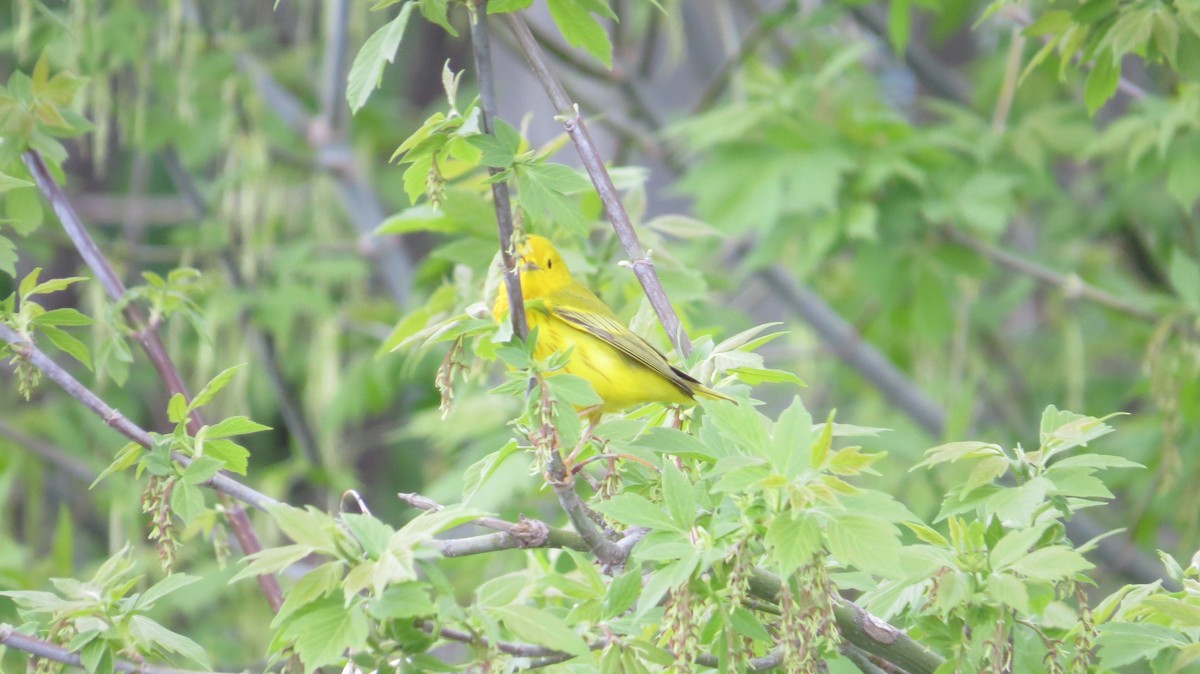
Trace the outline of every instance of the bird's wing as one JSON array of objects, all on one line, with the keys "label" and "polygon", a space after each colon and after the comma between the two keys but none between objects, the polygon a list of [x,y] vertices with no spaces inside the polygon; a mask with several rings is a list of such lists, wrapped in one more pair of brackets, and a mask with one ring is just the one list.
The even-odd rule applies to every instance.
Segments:
[{"label": "bird's wing", "polygon": [[611,345],[625,355],[663,377],[689,396],[694,394],[692,386],[700,382],[680,370],[670,365],[666,357],[647,341],[627,328],[600,299],[588,290],[581,288],[562,292],[548,302],[550,311],[569,325],[593,336]]}]

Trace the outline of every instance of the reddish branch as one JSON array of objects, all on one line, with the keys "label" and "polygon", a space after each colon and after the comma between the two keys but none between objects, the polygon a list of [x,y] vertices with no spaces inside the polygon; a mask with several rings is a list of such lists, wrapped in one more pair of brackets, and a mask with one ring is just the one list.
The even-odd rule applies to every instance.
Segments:
[{"label": "reddish branch", "polygon": [[[28,149],[23,155],[24,161],[37,185],[52,207],[68,235],[113,302],[120,302],[126,294],[126,288],[98,247],[38,152]],[[148,321],[139,308],[130,301],[124,305],[124,313],[134,331],[134,337],[142,347],[171,394],[182,394],[187,400],[191,398],[174,364],[157,333],[157,324]],[[261,551],[262,547],[252,524],[240,506],[230,502],[225,502],[227,519],[246,555]],[[283,595],[277,579],[273,576],[258,576],[258,582],[272,609],[277,611],[283,602]],[[196,434],[203,424],[199,411],[195,409],[190,416],[188,426],[191,433]],[[149,448],[149,435],[141,432],[146,442],[127,436]],[[101,416],[111,425],[108,417]],[[46,363],[54,365],[47,357]],[[97,397],[96,403],[104,405]],[[137,427],[125,419],[130,426]]]}]

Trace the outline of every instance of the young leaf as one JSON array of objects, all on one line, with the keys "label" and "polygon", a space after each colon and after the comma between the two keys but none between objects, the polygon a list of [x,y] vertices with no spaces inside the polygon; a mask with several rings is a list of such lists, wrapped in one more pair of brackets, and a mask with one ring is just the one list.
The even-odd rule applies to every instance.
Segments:
[{"label": "young leaf", "polygon": [[374,33],[366,40],[353,61],[347,80],[347,98],[351,111],[355,113],[364,106],[371,94],[380,84],[385,64],[393,62],[410,15],[418,3],[408,2],[401,9],[397,16]]},{"label": "young leaf", "polygon": [[188,412],[199,408],[208,403],[231,381],[233,377],[245,364],[240,364],[229,368],[221,372],[205,385],[201,390],[192,400],[187,409]]},{"label": "young leaf", "polygon": [[582,657],[588,657],[590,652],[587,645],[580,636],[560,618],[549,612],[529,606],[517,604],[492,608],[490,612],[498,618],[520,639]]}]

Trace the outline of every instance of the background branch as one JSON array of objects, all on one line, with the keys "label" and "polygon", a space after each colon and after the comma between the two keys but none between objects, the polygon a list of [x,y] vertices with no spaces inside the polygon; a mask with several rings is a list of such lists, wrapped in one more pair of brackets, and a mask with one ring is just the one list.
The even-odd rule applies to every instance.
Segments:
[{"label": "background branch", "polygon": [[[0,624],[0,644],[29,654],[41,658],[80,668],[84,668],[80,655],[55,644],[17,632],[12,626]],[[179,669],[161,666],[143,662],[135,663],[115,658],[112,664],[113,670],[133,674],[217,674],[212,672]]]}]

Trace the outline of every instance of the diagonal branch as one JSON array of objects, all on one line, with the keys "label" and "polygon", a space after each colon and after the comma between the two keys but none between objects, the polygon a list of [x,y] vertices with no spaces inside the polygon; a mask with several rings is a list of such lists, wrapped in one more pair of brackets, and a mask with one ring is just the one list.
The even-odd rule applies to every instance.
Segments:
[{"label": "diagonal branch", "polygon": [[680,355],[686,357],[691,353],[692,345],[662,286],[649,253],[643,247],[606,168],[603,159],[575,105],[570,100],[558,79],[550,69],[542,50],[518,12],[504,15],[525,56],[551,100],[568,135],[572,140],[606,210],[615,232],[630,259],[629,265],[638,279],[652,307]]},{"label": "diagonal branch", "polygon": [[[21,155],[39,189],[51,205],[68,235],[88,265],[97,276],[111,301],[120,302],[126,294],[126,288],[98,247],[47,166],[42,156],[36,150],[28,150]],[[126,302],[124,309],[125,315],[135,330],[134,335],[151,361],[171,395],[180,394],[190,401],[191,396],[157,332],[157,318],[149,322],[133,302]],[[225,502],[227,519],[245,553],[252,554],[263,549],[252,524],[242,508],[235,503]],[[277,611],[283,602],[282,590],[275,575],[257,576],[260,587],[273,610]],[[200,412],[194,409],[189,416],[188,428],[193,435],[204,425]]]},{"label": "diagonal branch", "polygon": [[[111,407],[52,360],[26,338],[0,322],[0,340],[9,344],[14,354],[35,367],[104,421],[109,426],[115,429],[130,440],[147,449],[153,449],[154,439],[150,434],[117,410]],[[221,472],[200,484],[262,510],[278,501],[236,481]],[[192,464],[191,458],[177,452],[172,457],[185,466]]]},{"label": "diagonal branch", "polygon": [[[29,654],[41,658],[79,668],[86,669],[79,654],[55,644],[18,632],[10,625],[0,624],[0,644]],[[216,673],[179,669],[140,662],[136,663],[117,659],[111,665],[113,670],[130,674],[214,674]]]}]

